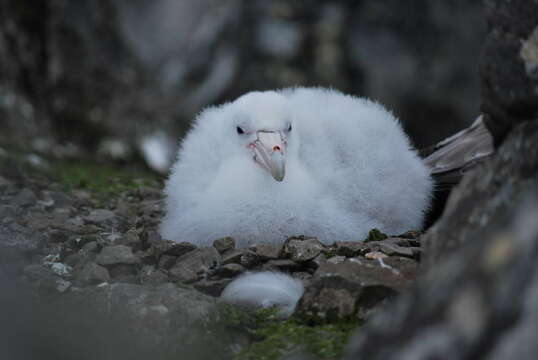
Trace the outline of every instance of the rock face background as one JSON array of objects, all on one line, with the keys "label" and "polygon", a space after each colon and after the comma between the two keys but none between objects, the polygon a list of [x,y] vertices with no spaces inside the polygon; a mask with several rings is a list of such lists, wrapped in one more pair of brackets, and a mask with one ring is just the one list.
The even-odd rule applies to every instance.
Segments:
[{"label": "rock face background", "polygon": [[476,65],[485,33],[481,1],[416,1],[411,5],[392,0],[375,1],[225,1],[206,0],[198,1],[84,1],[40,0],[31,2],[7,0],[0,5],[0,112],[2,120],[1,142],[60,156],[96,155],[124,159],[140,152],[156,170],[166,169],[176,143],[194,115],[204,106],[233,99],[247,91],[299,85],[331,86],[353,94],[372,97],[388,105],[401,118],[419,147],[432,144],[470,123],[478,114],[479,82]]},{"label": "rock face background", "polygon": [[393,305],[368,324],[351,342],[346,359],[534,359],[538,350],[536,342],[531,340],[536,332],[538,269],[538,129],[536,59],[538,52],[538,6],[537,2],[491,0],[486,2],[489,30],[482,60],[483,108],[488,126],[500,146],[494,156],[488,162],[468,173],[452,193],[442,218],[421,239],[424,246],[425,274],[408,294],[399,298]]}]

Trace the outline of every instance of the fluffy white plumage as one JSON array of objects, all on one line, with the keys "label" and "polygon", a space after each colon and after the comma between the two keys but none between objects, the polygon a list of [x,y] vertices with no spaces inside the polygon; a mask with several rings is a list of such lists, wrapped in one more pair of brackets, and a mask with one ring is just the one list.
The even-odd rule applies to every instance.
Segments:
[{"label": "fluffy white plumage", "polygon": [[275,307],[278,311],[279,315],[283,317],[288,317],[293,314],[298,301],[304,292],[304,288],[300,280],[291,277],[282,273],[272,272],[260,272],[256,273],[247,273],[237,278],[227,286],[221,295],[221,300],[241,307],[250,308],[264,308]]},{"label": "fluffy white plumage", "polygon": [[233,236],[241,247],[254,242],[280,243],[290,236],[303,234],[313,236],[328,244],[334,241],[357,241],[363,239],[371,228],[378,228],[387,233],[394,234],[421,227],[425,210],[429,205],[432,183],[428,170],[412,148],[398,121],[382,106],[369,100],[345,95],[336,91],[317,88],[297,88],[278,91],[251,92],[230,103],[207,109],[200,114],[183,142],[165,190],[167,197],[167,213],[161,225],[162,236],[170,240],[191,242],[200,245],[210,245],[214,239],[224,236]]}]

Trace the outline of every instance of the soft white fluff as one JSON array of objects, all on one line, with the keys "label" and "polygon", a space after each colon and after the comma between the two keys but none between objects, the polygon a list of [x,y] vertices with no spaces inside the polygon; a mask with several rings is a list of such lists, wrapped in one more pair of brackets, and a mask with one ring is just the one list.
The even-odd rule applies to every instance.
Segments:
[{"label": "soft white fluff", "polygon": [[302,297],[304,290],[301,281],[283,273],[269,272],[259,272],[255,273],[247,273],[239,277],[233,281],[226,287],[221,295],[221,300],[239,306],[249,308],[264,308],[275,307],[278,311],[279,315],[283,317],[288,317],[293,314],[298,301]]},{"label": "soft white fluff", "polygon": [[[379,104],[366,99],[345,95],[337,91],[317,88],[298,88],[278,91],[251,92],[230,103],[206,109],[197,118],[183,142],[165,189],[167,197],[167,213],[161,225],[161,233],[164,238],[177,241],[187,241],[200,245],[210,245],[214,239],[225,236],[233,236],[241,248],[255,242],[280,243],[291,235],[310,235],[327,244],[337,241],[361,241],[370,229],[377,228],[391,235],[421,227],[425,210],[429,205],[432,183],[428,170],[412,148],[398,121],[393,115]],[[282,182],[275,181],[270,174],[253,161],[251,152],[246,148],[245,138],[236,132],[237,125],[253,130],[279,130],[287,133],[286,175]],[[289,123],[293,129],[288,134]]]}]

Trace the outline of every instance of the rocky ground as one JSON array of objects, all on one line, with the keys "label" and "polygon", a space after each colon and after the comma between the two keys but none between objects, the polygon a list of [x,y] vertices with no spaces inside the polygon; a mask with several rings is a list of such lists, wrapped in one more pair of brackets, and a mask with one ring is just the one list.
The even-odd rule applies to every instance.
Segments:
[{"label": "rocky ground", "polygon": [[[300,236],[289,238],[279,246],[253,243],[249,248],[236,248],[234,238],[215,239],[212,247],[198,247],[186,241],[176,243],[160,238],[157,227],[163,214],[162,180],[120,176],[121,172],[106,176],[104,168],[95,167],[81,175],[79,166],[64,166],[60,177],[50,174],[52,166],[46,171],[16,161],[5,152],[0,181],[0,229],[1,265],[7,282],[24,288],[53,317],[67,317],[65,326],[79,328],[72,320],[80,316],[71,313],[84,305],[85,313],[82,317],[91,317],[93,312],[108,325],[96,328],[117,328],[119,324],[131,324],[129,329],[143,344],[144,351],[151,351],[155,347],[171,354],[179,351],[174,342],[199,345],[210,338],[207,332],[212,315],[219,312],[216,299],[228,283],[245,271],[267,270],[284,271],[302,280],[306,289],[295,318],[285,325],[300,326],[303,332],[317,331],[321,325],[325,334],[336,331],[335,342],[327,341],[331,356],[339,352],[349,331],[368,318],[383,303],[411,285],[417,274],[421,252],[419,234],[413,231],[394,237],[388,237],[374,229],[364,242],[336,242],[331,246],[325,246],[316,239]],[[271,336],[238,336],[220,344],[231,353],[249,354],[276,346],[262,343]],[[293,345],[279,342],[276,349]],[[327,326],[336,326],[336,330],[327,330]],[[227,326],[222,321],[213,326]],[[198,325],[197,333],[190,331]],[[325,358],[323,351],[316,351]]]}]

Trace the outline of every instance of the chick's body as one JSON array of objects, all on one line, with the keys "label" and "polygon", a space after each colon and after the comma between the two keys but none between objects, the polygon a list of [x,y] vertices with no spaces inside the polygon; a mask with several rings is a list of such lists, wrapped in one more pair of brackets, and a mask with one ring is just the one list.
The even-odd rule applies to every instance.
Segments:
[{"label": "chick's body", "polygon": [[[362,240],[370,229],[375,228],[393,234],[420,227],[429,202],[432,185],[428,170],[417,156],[396,119],[380,105],[368,100],[347,96],[333,90],[297,88],[278,91],[249,93],[230,103],[202,112],[183,142],[165,190],[167,194],[167,214],[161,226],[162,237],[177,241],[188,241],[200,245],[208,245],[218,237],[233,236],[242,247],[252,242],[280,243],[288,237],[301,234],[315,236],[323,242]],[[285,164],[285,176],[279,181],[255,161],[249,147],[259,132],[269,132],[281,135]]]}]

